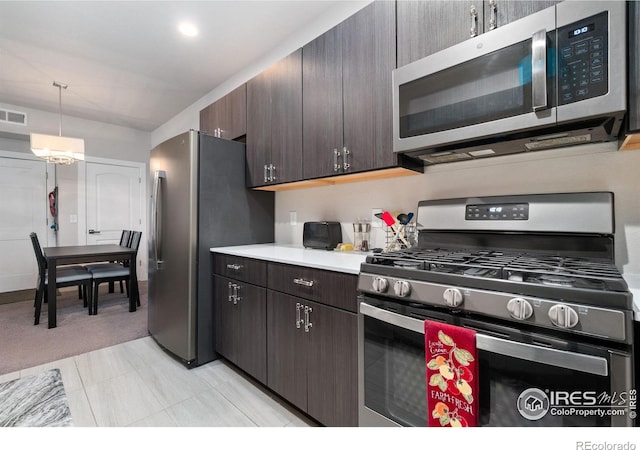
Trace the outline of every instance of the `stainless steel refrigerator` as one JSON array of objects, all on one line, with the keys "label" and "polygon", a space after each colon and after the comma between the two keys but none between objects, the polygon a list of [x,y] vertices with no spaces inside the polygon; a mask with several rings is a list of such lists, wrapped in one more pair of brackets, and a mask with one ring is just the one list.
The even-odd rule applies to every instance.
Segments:
[{"label": "stainless steel refrigerator", "polygon": [[214,316],[212,283],[213,273],[210,247],[274,242],[274,194],[270,192],[247,190],[245,183],[246,168],[244,143],[225,140],[192,130],[167,140],[153,149],[150,156],[150,168],[152,176],[149,246],[148,317],[148,330],[158,344],[190,368],[216,359],[214,336]]}]

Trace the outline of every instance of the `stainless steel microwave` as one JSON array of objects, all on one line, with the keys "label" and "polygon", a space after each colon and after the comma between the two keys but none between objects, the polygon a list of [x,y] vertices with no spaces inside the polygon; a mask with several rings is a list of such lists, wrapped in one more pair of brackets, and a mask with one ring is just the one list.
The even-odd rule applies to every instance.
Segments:
[{"label": "stainless steel microwave", "polygon": [[617,139],[626,111],[626,1],[574,1],[568,0],[397,69],[393,71],[394,133],[394,150],[422,160],[426,164],[456,161]]}]

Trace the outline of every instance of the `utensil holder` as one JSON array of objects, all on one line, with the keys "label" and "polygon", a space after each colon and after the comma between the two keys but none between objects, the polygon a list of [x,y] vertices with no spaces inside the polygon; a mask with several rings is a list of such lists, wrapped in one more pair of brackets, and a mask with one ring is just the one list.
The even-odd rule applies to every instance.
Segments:
[{"label": "utensil holder", "polygon": [[412,247],[416,245],[416,224],[413,222],[405,225],[397,224],[395,230],[391,227],[384,225],[385,232],[385,248],[382,252],[387,252],[396,251]]}]

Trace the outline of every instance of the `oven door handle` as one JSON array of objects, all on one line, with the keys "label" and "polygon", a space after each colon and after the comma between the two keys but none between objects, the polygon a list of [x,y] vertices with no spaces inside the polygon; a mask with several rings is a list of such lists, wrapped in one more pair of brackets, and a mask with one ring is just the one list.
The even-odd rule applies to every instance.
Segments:
[{"label": "oven door handle", "polygon": [[[517,342],[477,333],[476,338],[476,348],[484,351],[534,362],[602,376],[608,376],[608,362],[606,358],[576,353]],[[424,335],[424,321],[375,307],[362,301],[359,308],[361,314],[407,330],[413,331]]]}]

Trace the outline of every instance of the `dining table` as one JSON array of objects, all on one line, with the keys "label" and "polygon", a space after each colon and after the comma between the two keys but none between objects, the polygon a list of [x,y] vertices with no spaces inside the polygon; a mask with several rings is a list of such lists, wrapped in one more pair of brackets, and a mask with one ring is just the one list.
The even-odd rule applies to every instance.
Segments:
[{"label": "dining table", "polygon": [[[129,311],[134,313],[139,297],[136,269],[136,250],[128,247],[115,244],[100,244],[96,245],[63,246],[42,248],[47,264],[48,280],[56,280],[56,274],[58,266],[73,264],[119,261],[129,261]],[[47,287],[48,307],[48,329],[57,327],[56,312],[56,283],[49,282]]]}]

